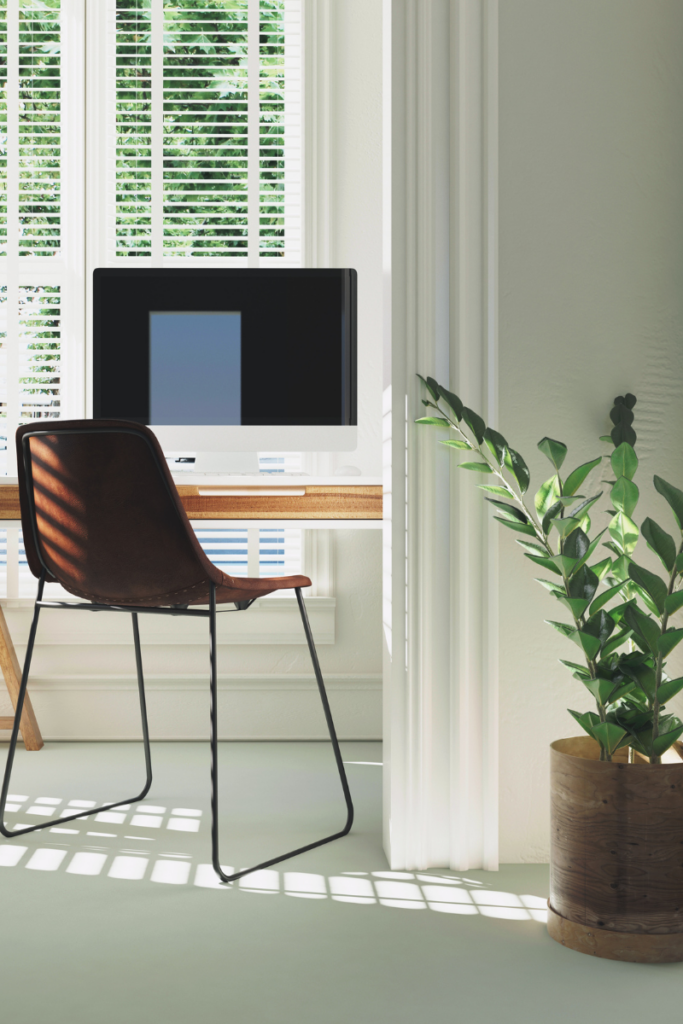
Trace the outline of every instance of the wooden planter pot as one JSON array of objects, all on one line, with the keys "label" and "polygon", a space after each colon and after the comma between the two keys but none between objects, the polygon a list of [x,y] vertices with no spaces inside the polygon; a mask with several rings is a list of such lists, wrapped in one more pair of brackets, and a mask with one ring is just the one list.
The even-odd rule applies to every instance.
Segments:
[{"label": "wooden planter pot", "polygon": [[598,745],[587,736],[560,740],[551,744],[551,843],[548,930],[551,937],[574,950],[616,960],[653,963],[683,961],[683,763],[657,765],[626,763],[624,750],[621,762],[600,762]]}]

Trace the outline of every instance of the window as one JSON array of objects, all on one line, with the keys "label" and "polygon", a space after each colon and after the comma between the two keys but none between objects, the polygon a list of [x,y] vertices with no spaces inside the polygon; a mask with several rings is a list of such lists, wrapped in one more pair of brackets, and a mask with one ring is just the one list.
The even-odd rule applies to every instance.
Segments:
[{"label": "window", "polygon": [[[89,414],[90,273],[95,266],[178,265],[210,259],[213,266],[300,265],[301,256],[301,0],[0,0],[0,475],[16,473],[13,434],[20,421]],[[222,530],[201,540],[225,571],[244,576],[250,547],[252,568],[260,563],[258,535],[248,543],[245,530]],[[0,591],[20,597],[34,592],[27,574],[20,531],[11,527],[2,536]],[[277,472],[295,465],[296,458],[264,452],[262,469]],[[294,530],[282,559],[289,565],[301,547],[300,531]]]},{"label": "window", "polygon": [[210,259],[213,266],[300,265],[301,256],[301,0],[0,0],[0,473],[16,473],[12,436],[21,420],[89,414],[90,273],[95,266],[178,265]]},{"label": "window", "polygon": [[287,43],[299,31],[299,5],[279,0],[115,0],[108,27],[116,46],[109,54],[112,83],[103,93],[113,109],[108,110],[108,144],[114,164],[112,209],[116,211],[107,236],[107,259],[147,257],[170,259],[209,257],[258,263],[259,258],[274,258],[296,266],[300,261],[300,73],[297,45]]}]

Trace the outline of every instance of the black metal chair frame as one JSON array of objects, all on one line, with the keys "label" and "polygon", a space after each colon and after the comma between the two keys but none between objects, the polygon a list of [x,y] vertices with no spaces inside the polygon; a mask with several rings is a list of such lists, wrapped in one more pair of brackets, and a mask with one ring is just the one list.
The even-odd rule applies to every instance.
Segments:
[{"label": "black metal chair frame", "polygon": [[[217,674],[216,585],[211,582],[209,608],[121,606],[89,602],[43,601],[43,593],[48,568],[43,562],[35,525],[36,515],[33,501],[31,465],[27,444],[28,437],[66,433],[57,429],[34,432],[23,437],[24,463],[27,481],[27,490],[36,549],[43,565],[31,625],[0,798],[0,833],[8,839],[113,809],[123,804],[135,803],[146,796],[152,784],[152,766],[138,620],[138,614],[153,614],[209,618],[210,688],[211,803],[212,825],[212,865],[222,882],[230,883],[249,873],[268,867],[348,835],[353,823],[354,810],[345,770],[304,600],[300,588],[294,588],[347,809],[346,823],[341,831],[286,853],[228,875],[221,868],[219,854],[218,796]],[[6,805],[40,613],[43,608],[57,608],[95,612],[103,611],[124,612],[132,615],[133,631],[147,781],[139,795],[10,832],[4,822]],[[234,602],[234,609],[223,609],[227,613],[246,610],[254,601]],[[157,454],[143,433],[132,430],[126,431],[146,441],[156,462]],[[67,433],[93,432],[72,430]]]}]

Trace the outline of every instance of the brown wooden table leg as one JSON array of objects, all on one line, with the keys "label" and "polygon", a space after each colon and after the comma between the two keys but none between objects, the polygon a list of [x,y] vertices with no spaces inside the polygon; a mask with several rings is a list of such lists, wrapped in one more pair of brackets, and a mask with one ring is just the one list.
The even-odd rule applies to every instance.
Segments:
[{"label": "brown wooden table leg", "polygon": [[[2,607],[0,605],[0,665],[13,707],[16,709],[20,688],[22,672],[20,668],[11,636]],[[40,750],[44,744],[28,693],[25,698],[20,729],[26,750]],[[7,729],[12,725],[5,725]]]}]

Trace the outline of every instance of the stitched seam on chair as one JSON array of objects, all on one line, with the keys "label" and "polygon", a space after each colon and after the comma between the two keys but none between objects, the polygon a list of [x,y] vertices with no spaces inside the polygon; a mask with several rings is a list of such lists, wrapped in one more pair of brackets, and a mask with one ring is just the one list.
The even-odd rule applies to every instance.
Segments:
[{"label": "stitched seam on chair", "polygon": [[[168,591],[158,595],[150,595],[137,599],[139,601],[154,601],[162,598],[173,597],[185,594],[191,591],[195,591],[199,588],[209,586],[211,581],[206,580],[180,590]],[[92,601],[100,601],[101,597],[93,593],[77,590],[72,587],[71,592]],[[128,603],[135,599],[127,597],[117,600],[112,600],[108,597],[104,603],[115,604],[119,603],[123,604]],[[221,583],[216,586],[221,586]]]}]

